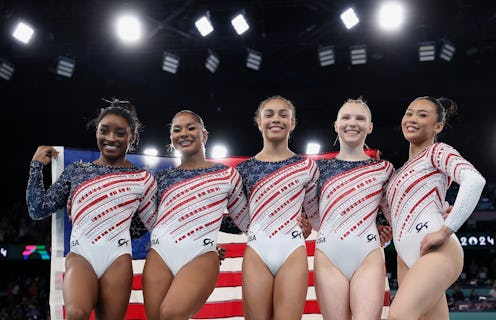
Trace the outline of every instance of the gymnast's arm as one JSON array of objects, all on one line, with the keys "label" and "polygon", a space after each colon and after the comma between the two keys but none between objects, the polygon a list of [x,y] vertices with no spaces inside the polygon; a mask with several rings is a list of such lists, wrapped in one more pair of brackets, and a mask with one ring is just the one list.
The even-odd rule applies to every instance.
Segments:
[{"label": "gymnast's arm", "polygon": [[26,200],[29,216],[33,219],[37,220],[45,218],[49,216],[59,209],[65,206],[70,192],[70,179],[73,169],[72,165],[68,166],[62,173],[58,179],[45,191],[43,176],[43,166],[49,163],[52,158],[56,158],[58,153],[53,147],[45,146],[39,146],[30,164],[29,178],[26,190]]}]

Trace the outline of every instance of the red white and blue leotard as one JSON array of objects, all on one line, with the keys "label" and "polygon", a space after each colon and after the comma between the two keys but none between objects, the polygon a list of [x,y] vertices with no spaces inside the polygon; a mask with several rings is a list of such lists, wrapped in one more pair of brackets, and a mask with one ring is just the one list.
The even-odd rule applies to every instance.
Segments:
[{"label": "red white and blue leotard", "polygon": [[180,169],[168,169],[160,171],[156,176],[159,189],[159,197],[158,216],[151,234],[151,246],[163,259],[174,275],[186,264],[197,256],[210,251],[216,251],[217,238],[223,216],[226,211],[240,229],[246,233],[249,221],[249,214],[246,196],[243,191],[241,177],[236,169],[222,164],[217,164],[209,168],[188,170]]},{"label": "red white and blue leotard", "polygon": [[247,245],[254,249],[265,263],[274,276],[288,256],[297,248],[306,244],[296,218],[302,214],[302,206],[313,227],[318,230],[319,219],[318,214],[318,201],[317,184],[319,172],[315,161],[299,155],[295,155],[288,159],[276,162],[266,162],[251,158],[240,163],[237,167],[242,177],[248,197],[251,218],[248,233],[248,241]]},{"label": "red white and blue leotard", "polygon": [[[410,267],[418,260],[420,253],[420,243],[426,234],[437,231],[444,225],[456,232],[475,209],[486,181],[479,172],[452,147],[444,143],[435,143],[404,164],[393,176],[388,184],[386,196],[389,210],[384,212],[390,221],[393,231],[393,238],[396,250],[403,261]],[[443,209],[446,193],[453,180],[460,185],[453,207],[445,221],[443,218]],[[456,238],[454,232],[451,237]]]},{"label": "red white and blue leotard", "polygon": [[323,252],[349,281],[366,256],[373,250],[381,246],[376,224],[377,213],[384,194],[383,188],[395,170],[389,161],[372,159],[361,161],[343,161],[335,158],[316,160],[320,171],[319,187],[320,191],[319,208],[321,222],[316,244],[316,248]]},{"label": "red white and blue leotard", "polygon": [[58,179],[45,191],[43,184],[42,163],[33,160],[30,165],[30,173],[27,188],[27,199],[28,211],[32,219],[43,219],[67,204],[68,213],[71,219],[72,227],[70,242],[70,251],[83,256],[93,267],[99,279],[113,261],[122,254],[131,254],[132,250],[131,246],[130,227],[132,216],[137,212],[144,225],[150,230],[156,218],[156,200],[157,184],[152,174],[148,171],[134,167],[115,167],[98,165],[86,162],[75,162],[65,168]]}]

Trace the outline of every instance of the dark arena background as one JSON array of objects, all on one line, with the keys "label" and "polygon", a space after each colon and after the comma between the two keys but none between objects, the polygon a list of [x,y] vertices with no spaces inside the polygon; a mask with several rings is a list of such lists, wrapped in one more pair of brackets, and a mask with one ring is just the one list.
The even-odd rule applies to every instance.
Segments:
[{"label": "dark arena background", "polygon": [[[403,23],[395,31],[386,31],[379,26],[379,8],[390,1],[242,0],[57,1],[0,0],[0,101],[3,129],[3,210],[0,220],[0,319],[49,319],[50,269],[52,237],[52,220],[30,221],[25,204],[25,192],[30,161],[38,145],[52,145],[84,150],[96,150],[95,133],[85,126],[105,104],[102,99],[119,98],[133,103],[144,126],[139,147],[134,153],[142,156],[147,148],[155,147],[160,157],[170,157],[168,125],[174,113],[186,107],[202,115],[209,133],[207,155],[222,143],[229,157],[254,155],[261,147],[262,140],[252,118],[259,102],[270,96],[281,95],[291,100],[296,107],[297,126],[290,140],[292,151],[307,154],[306,144],[312,142],[320,144],[320,153],[337,151],[333,123],[339,106],[348,98],[364,97],[373,113],[374,131],[365,141],[369,147],[380,151],[381,157],[400,167],[408,157],[408,143],[403,139],[399,123],[408,103],[417,96],[451,97],[458,105],[458,112],[439,139],[453,146],[484,175],[487,184],[476,210],[457,234],[465,250],[465,265],[463,275],[448,292],[452,319],[496,319],[496,301],[488,295],[496,281],[496,2],[491,0],[395,1],[403,7]],[[135,43],[123,43],[116,34],[115,19],[122,13],[134,13],[141,23],[142,39]],[[391,300],[397,290],[395,250],[391,244],[385,249]],[[22,21],[34,31],[26,44],[13,37],[16,24]],[[214,30],[204,38],[195,27],[195,20],[205,14],[209,17]],[[250,28],[240,36],[234,31],[230,19],[242,12]],[[351,6],[360,21],[348,30],[339,16]],[[456,183],[449,190],[447,200],[452,203],[457,191]],[[465,298],[454,299],[453,292],[460,288]],[[47,167],[47,185],[52,180]],[[352,59],[352,53],[358,54],[358,60]]]}]

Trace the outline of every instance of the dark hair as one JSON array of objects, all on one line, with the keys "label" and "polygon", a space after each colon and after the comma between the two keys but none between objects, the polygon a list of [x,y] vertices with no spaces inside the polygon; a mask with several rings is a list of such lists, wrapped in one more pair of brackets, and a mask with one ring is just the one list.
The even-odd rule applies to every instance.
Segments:
[{"label": "dark hair", "polygon": [[104,117],[110,114],[113,114],[121,116],[126,119],[129,124],[133,138],[128,147],[129,151],[133,151],[137,146],[139,142],[140,134],[142,127],[141,123],[138,118],[135,108],[129,101],[120,100],[115,98],[111,100],[102,99],[106,102],[110,104],[107,107],[101,108],[99,114],[87,124],[88,127],[93,127],[97,128],[99,123],[101,122]]},{"label": "dark hair", "polygon": [[[204,134],[208,134],[208,131],[207,131],[203,120],[201,116],[200,116],[196,113],[195,112],[188,109],[183,109],[175,114],[172,118],[171,122],[169,125],[169,130],[173,129],[172,128],[172,124],[175,118],[181,114],[185,113],[190,115],[194,117],[197,120],[201,127]],[[167,151],[170,152],[174,150],[172,143],[169,143],[167,147]]]},{"label": "dark hair", "polygon": [[191,115],[200,123],[201,127],[205,129],[205,127],[203,119],[196,113],[188,109],[183,109],[175,114],[172,119],[171,124],[168,126],[171,127],[172,125],[172,123],[177,116],[183,113],[186,113]]},{"label": "dark hair", "polygon": [[260,116],[262,108],[270,101],[275,100],[280,100],[284,102],[288,105],[291,110],[293,114],[293,118],[296,122],[296,109],[292,102],[290,100],[279,95],[276,95],[269,97],[262,101],[259,105],[255,112],[254,117],[255,126],[256,125],[258,125],[258,121],[257,121]]},{"label": "dark hair", "polygon": [[442,122],[444,125],[448,124],[448,120],[455,115],[457,111],[457,107],[456,103],[452,100],[445,97],[435,98],[431,96],[423,96],[415,99],[414,101],[419,100],[428,100],[436,106],[436,110],[438,115],[438,122]]}]

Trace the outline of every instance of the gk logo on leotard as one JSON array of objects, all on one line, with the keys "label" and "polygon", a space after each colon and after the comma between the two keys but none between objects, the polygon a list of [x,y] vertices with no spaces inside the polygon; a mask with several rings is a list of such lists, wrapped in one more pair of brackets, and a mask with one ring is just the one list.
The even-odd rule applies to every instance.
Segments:
[{"label": "gk logo on leotard", "polygon": [[371,242],[372,240],[377,241],[376,235],[374,234],[368,234],[367,237],[368,242]]},{"label": "gk logo on leotard", "polygon": [[248,242],[256,240],[256,236],[254,235],[249,235],[248,238]]},{"label": "gk logo on leotard", "polygon": [[324,237],[319,237],[316,242],[318,243],[316,244],[325,243],[326,242],[326,238]]},{"label": "gk logo on leotard", "polygon": [[209,246],[207,245],[213,246],[214,242],[212,239],[209,239],[207,238],[203,240],[203,245],[205,246]]},{"label": "gk logo on leotard", "polygon": [[424,228],[428,229],[428,223],[427,221],[425,222],[421,222],[417,224],[415,228],[416,228],[417,232],[419,232]]},{"label": "gk logo on leotard", "polygon": [[292,234],[292,239],[299,238],[303,237],[302,236],[302,232],[298,231],[293,231]]},{"label": "gk logo on leotard", "polygon": [[158,245],[159,243],[159,239],[157,238],[153,238],[155,239],[151,239],[151,244],[154,245]]},{"label": "gk logo on leotard", "polygon": [[78,240],[73,240],[75,241],[71,241],[71,247],[78,246],[79,244]]},{"label": "gk logo on leotard", "polygon": [[119,239],[118,242],[118,246],[120,247],[125,245],[127,246],[129,242],[129,240],[125,239]]}]

